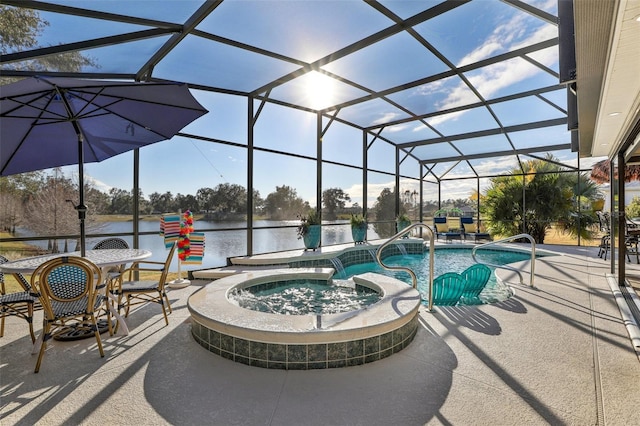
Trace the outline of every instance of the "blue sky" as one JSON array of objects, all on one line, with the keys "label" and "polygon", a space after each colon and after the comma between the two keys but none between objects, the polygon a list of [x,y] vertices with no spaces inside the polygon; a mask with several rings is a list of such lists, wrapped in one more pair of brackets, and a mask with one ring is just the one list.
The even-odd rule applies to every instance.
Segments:
[{"label": "blue sky", "polygon": [[[264,2],[226,1],[198,27],[203,30],[305,61],[314,61],[342,47],[340,40],[356,39],[391,25],[390,21],[360,2],[346,0],[335,2]],[[557,28],[499,1],[478,0],[413,28],[458,67],[557,36]],[[225,182],[247,185],[246,151],[240,148],[181,138],[141,148],[141,186],[145,196],[153,192],[190,193]],[[175,69],[183,81],[216,86],[234,85],[241,90],[250,90],[299,67],[259,55],[242,54],[228,46],[190,36],[155,68],[154,76],[176,79]],[[360,52],[340,59],[322,67],[327,71],[378,90],[441,72],[449,68],[406,33],[400,33]],[[267,105],[255,126],[255,145],[310,156],[315,154],[315,115]],[[484,99],[492,99],[542,86],[557,84],[557,79],[524,59],[517,58],[464,73]],[[246,144],[247,101],[239,97],[194,91],[194,95],[211,112],[185,128],[184,132]],[[382,134],[404,143],[439,136],[493,128],[497,125],[485,107],[427,119],[436,132],[418,121],[386,128]],[[303,198],[315,205],[315,179],[306,178],[316,170],[313,161],[283,161],[270,154],[256,153],[255,185],[263,197],[280,185],[292,185]],[[394,93],[388,97],[420,114],[466,105],[479,99],[458,76]],[[274,89],[271,97],[320,107],[361,95],[360,90],[343,84],[325,84],[332,79],[313,72]],[[51,25],[44,32],[41,45],[52,45],[140,30],[143,26],[103,22],[72,16],[41,13]],[[162,37],[82,52],[96,58],[102,72],[135,72],[166,39]],[[181,22],[199,6],[200,2],[166,1],[160,9],[154,2],[140,1],[109,1],[90,3],[93,8],[115,13],[131,13],[147,18]],[[324,158],[362,165],[362,132],[334,123],[323,140]],[[533,97],[513,103],[496,104],[493,108],[504,126],[560,117],[561,113],[547,102]],[[132,189],[132,153],[127,153],[98,164],[86,165],[86,174],[98,187]],[[369,126],[406,117],[406,113],[383,101],[372,101],[341,110],[339,116]],[[456,148],[470,154],[510,148],[505,138],[498,136],[478,140],[416,148],[416,153],[438,157],[456,156]],[[362,205],[360,171],[332,166],[323,178],[323,187],[341,187]],[[561,143],[568,143],[569,132],[553,129],[514,136],[513,143],[522,148],[555,138]],[[394,172],[394,149],[376,141],[369,153],[369,164],[374,168]],[[473,166],[480,175],[501,173],[517,166],[514,157],[473,160]],[[412,15],[433,1],[386,1],[382,4],[404,18]],[[477,187],[474,179],[448,184],[445,198],[466,198]],[[384,187],[393,187],[393,177],[372,174],[369,179],[370,204]],[[531,59],[551,69],[558,70],[556,46],[530,55]],[[526,2],[555,15],[557,0],[539,0]],[[448,172],[447,177],[470,176],[470,168],[464,163]],[[547,99],[566,109],[563,90],[546,94]],[[565,151],[556,154],[567,164],[576,165],[576,155]],[[418,177],[418,167],[408,164],[401,172]],[[86,2],[63,1],[67,5],[86,8]],[[440,174],[453,166],[451,162],[436,167]],[[418,189],[415,184],[402,184],[401,191]],[[438,196],[431,191],[425,197],[432,200]],[[67,172],[74,173],[75,167],[66,167]]]}]

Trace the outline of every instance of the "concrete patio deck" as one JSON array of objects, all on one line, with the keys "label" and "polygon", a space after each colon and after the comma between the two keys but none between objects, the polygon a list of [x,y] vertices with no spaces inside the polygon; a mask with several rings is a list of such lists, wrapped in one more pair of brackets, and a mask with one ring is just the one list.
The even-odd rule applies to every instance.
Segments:
[{"label": "concrete patio deck", "polygon": [[[512,282],[517,295],[502,303],[477,307],[441,307],[432,312],[420,308],[419,331],[410,347],[385,359],[361,366],[327,370],[283,371],[251,367],[219,357],[199,346],[190,335],[190,319],[186,304],[188,296],[209,281],[197,281],[188,288],[169,290],[173,309],[169,326],[165,326],[159,305],[146,305],[131,313],[127,322],[131,333],[127,336],[103,336],[106,356],[100,359],[94,339],[50,344],[38,374],[32,373],[36,360],[25,322],[15,318],[8,318],[4,337],[0,339],[0,425],[13,425],[333,425],[631,425],[640,423],[640,364],[605,276],[609,264],[596,256],[597,248],[544,246],[548,249],[565,251],[566,255],[541,258],[536,264],[535,289]],[[640,265],[627,263],[631,272],[640,272]],[[35,319],[36,332],[41,329],[41,312]]]}]

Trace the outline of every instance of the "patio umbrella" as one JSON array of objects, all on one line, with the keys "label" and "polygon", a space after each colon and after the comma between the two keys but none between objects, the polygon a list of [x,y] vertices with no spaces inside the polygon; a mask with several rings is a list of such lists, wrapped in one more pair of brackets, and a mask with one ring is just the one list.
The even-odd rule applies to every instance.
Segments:
[{"label": "patio umbrella", "polygon": [[[594,164],[590,175],[591,179],[597,183],[600,184],[609,182],[610,166],[610,160],[603,160]],[[625,182],[630,182],[636,180],[640,180],[640,166],[636,165],[627,165],[625,168]],[[615,176],[617,179],[617,167],[614,171]]]},{"label": "patio umbrella", "polygon": [[121,153],[170,138],[191,122],[208,112],[193,97],[186,84],[161,82],[139,83],[40,77],[32,77],[10,84],[0,86],[0,176],[4,176],[66,165],[79,164],[79,202],[76,208],[79,217],[81,254],[85,255],[85,227],[86,207],[84,203],[84,180],[83,167],[85,163],[98,162]]}]

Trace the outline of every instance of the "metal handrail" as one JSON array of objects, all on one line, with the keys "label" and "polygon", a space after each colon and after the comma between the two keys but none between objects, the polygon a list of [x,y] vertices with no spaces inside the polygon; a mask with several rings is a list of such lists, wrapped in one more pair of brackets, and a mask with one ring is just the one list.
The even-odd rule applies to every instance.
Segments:
[{"label": "metal handrail", "polygon": [[[535,257],[535,241],[531,235],[527,234],[518,234],[510,237],[486,243],[476,246],[472,249],[472,254],[473,260],[477,263],[481,263],[476,258],[476,251],[481,248],[491,245],[494,245],[500,243],[507,242],[522,238],[527,238],[531,244],[531,260],[530,283],[530,287],[534,287]],[[497,268],[500,268],[510,270],[516,272],[520,278],[520,282],[523,286],[524,284],[523,276],[518,269],[506,265],[498,265],[487,263],[484,264]]]},{"label": "metal handrail", "polygon": [[414,228],[421,227],[428,229],[430,246],[429,251],[429,274],[428,297],[428,309],[430,312],[433,308],[433,282],[434,260],[434,231],[427,225],[421,222],[410,225],[409,227],[403,229],[390,238],[390,239],[378,247],[376,254],[376,259],[380,266],[387,270],[395,270],[407,272],[411,276],[413,288],[417,290],[417,277],[414,271],[408,267],[400,266],[390,266],[383,263],[381,256],[383,249],[409,232]]}]

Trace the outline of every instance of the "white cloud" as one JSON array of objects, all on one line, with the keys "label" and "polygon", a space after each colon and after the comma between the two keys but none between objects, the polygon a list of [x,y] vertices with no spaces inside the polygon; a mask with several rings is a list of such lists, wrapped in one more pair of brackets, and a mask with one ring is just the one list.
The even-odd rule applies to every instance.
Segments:
[{"label": "white cloud", "polygon": [[385,132],[388,132],[393,133],[403,131],[408,128],[409,125],[407,124],[400,124],[402,125],[398,125],[385,128]]},{"label": "white cloud", "polygon": [[[456,179],[456,177],[469,177],[468,170],[458,171],[454,168],[446,177],[452,180],[442,181],[442,199],[467,199],[478,187],[475,179]],[[493,158],[474,164],[473,169],[481,176],[494,176],[510,172],[519,165],[513,156],[503,156],[501,157]],[[396,182],[391,178],[388,182],[368,184],[367,188],[368,208],[372,208],[376,199],[385,188],[392,190]],[[351,204],[357,203],[362,207],[363,201],[361,196],[363,188],[362,184],[355,184],[343,190],[351,196]],[[425,183],[423,196],[425,200],[437,200],[437,184]],[[401,179],[400,186],[403,190],[420,191],[419,183],[414,180]],[[587,158],[581,160],[581,168],[589,168],[595,162],[604,158]],[[480,182],[480,191],[484,192],[490,183],[490,179],[484,178]],[[575,165],[576,159],[565,162],[569,165]]]},{"label": "white cloud", "polygon": [[[447,176],[448,180],[442,182],[442,199],[468,199],[477,188],[477,183],[475,179],[469,179],[468,170],[456,172],[454,168]],[[504,156],[485,160],[473,165],[474,170],[481,176],[494,176],[510,172],[519,165],[513,156]],[[367,188],[368,208],[372,208],[376,199],[385,188],[392,190],[396,182],[391,178],[388,182],[368,184]],[[355,184],[343,190],[351,196],[351,204],[356,203],[363,206],[362,193],[363,188],[362,184]],[[425,183],[423,196],[425,200],[438,200],[437,184]],[[401,179],[400,186],[403,191],[420,191],[419,183],[414,180]],[[484,178],[480,182],[480,192],[484,192],[490,183],[490,179]],[[592,159],[585,159],[580,165],[584,168],[588,167],[585,162]],[[468,179],[457,179],[456,177],[464,177]]]},{"label": "white cloud", "polygon": [[464,114],[464,111],[459,111],[457,112],[451,113],[438,116],[428,119],[427,122],[434,127],[444,122],[446,122],[450,120],[455,120],[460,117]]},{"label": "white cloud", "polygon": [[[593,165],[598,162],[607,159],[606,155],[605,157],[598,157],[580,158],[580,169],[587,169],[592,168]],[[578,160],[574,157],[562,162],[568,165],[573,167],[577,167]]]},{"label": "white cloud", "polygon": [[480,74],[470,77],[469,80],[485,98],[490,98],[497,92],[502,89],[511,85],[519,82],[540,72],[541,70],[528,62],[518,59],[512,59],[485,67]]},{"label": "white cloud", "polygon": [[[442,201],[449,199],[468,199],[474,193],[477,188],[475,179],[464,179],[466,180],[448,181],[443,182],[441,191],[442,197]],[[437,200],[437,192],[435,192],[434,196],[430,197],[425,196],[425,198],[430,199]]]},{"label": "white cloud", "polygon": [[[113,187],[99,180],[94,178],[91,176],[85,174],[84,179],[87,184],[89,184],[98,190],[102,192],[108,193]],[[79,173],[76,172],[72,173],[74,180],[77,181],[78,179],[78,174]]]},{"label": "white cloud", "polygon": [[[447,187],[446,194],[443,190],[442,199],[467,199],[476,188],[476,181],[472,179],[467,179],[454,182],[446,182],[442,184]],[[395,185],[395,181],[391,178],[388,182],[371,184],[370,182],[367,187],[368,208],[372,208],[383,189],[387,188],[391,191]],[[343,190],[350,195],[351,201],[351,205],[357,203],[361,206],[364,204],[361,196],[363,188],[361,184],[355,184],[350,187]],[[401,179],[400,184],[401,191],[420,191],[420,187],[418,181],[413,180]],[[437,200],[437,185],[425,184],[423,198],[427,201]]]},{"label": "white cloud", "polygon": [[495,175],[511,171],[513,169],[518,165],[517,162],[513,156],[504,156],[502,157],[492,158],[492,159],[481,162],[473,166],[477,173],[482,176]]},{"label": "white cloud", "polygon": [[469,54],[462,58],[458,65],[459,67],[465,65],[474,63],[487,58],[493,54],[503,49],[503,46],[494,40],[491,40],[477,48]]},{"label": "white cloud", "polygon": [[384,124],[397,118],[400,115],[397,113],[385,113],[379,118],[372,123],[375,125],[380,124]]},{"label": "white cloud", "polygon": [[446,78],[431,82],[427,84],[416,87],[415,92],[419,95],[429,95],[435,93],[441,92],[445,88],[446,84],[451,78]]},{"label": "white cloud", "polygon": [[479,102],[479,98],[464,84],[460,84],[452,89],[446,99],[438,104],[439,109],[446,109],[469,104],[470,103]]},{"label": "white cloud", "polygon": [[[550,24],[545,24],[527,36],[527,17],[523,15],[517,15],[512,19],[496,28],[481,45],[465,56],[459,61],[458,66],[473,63],[510,50],[514,50],[535,43],[550,39],[557,36],[557,28]],[[544,71],[524,60],[516,58],[488,66],[481,69],[474,75],[468,78],[470,82],[485,98],[489,98],[502,89],[531,77]],[[441,110],[469,104],[478,101],[477,97],[463,82],[456,87],[452,89],[444,100],[436,106]],[[557,60],[557,54],[555,49],[546,49],[535,53],[535,59],[547,66],[552,66]],[[459,112],[433,118],[428,122],[432,125],[437,125],[449,120],[455,120],[464,115],[465,112]],[[420,89],[425,93],[434,92],[440,86],[425,86]]]},{"label": "white cloud", "polygon": [[557,0],[528,0],[532,7],[533,6],[539,9],[546,11],[550,13],[556,13]]},{"label": "white cloud", "polygon": [[[528,45],[545,41],[558,36],[558,32],[556,27],[550,24],[546,24],[539,28],[527,39],[520,43],[514,45],[512,49],[517,49],[528,46]],[[548,66],[553,65],[558,59],[555,48],[547,48],[537,52],[539,61]]]},{"label": "white cloud", "polygon": [[[501,25],[497,26],[484,42],[471,52],[465,56],[459,61],[458,66],[461,66],[477,62],[490,57],[496,53],[500,53],[509,49],[509,44],[515,39],[523,35],[526,28],[525,20],[523,15],[518,14],[508,21]],[[524,40],[523,43],[530,43],[530,40]]]}]

